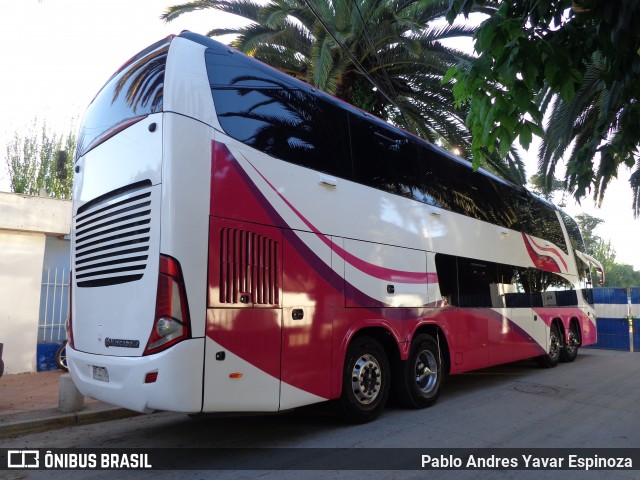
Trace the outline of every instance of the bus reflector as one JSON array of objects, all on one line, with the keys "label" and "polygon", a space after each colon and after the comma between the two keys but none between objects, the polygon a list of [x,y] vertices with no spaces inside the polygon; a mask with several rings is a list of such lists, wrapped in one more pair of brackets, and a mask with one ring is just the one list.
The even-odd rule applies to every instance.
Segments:
[{"label": "bus reflector", "polygon": [[72,302],[73,298],[72,294],[73,284],[73,273],[74,272],[70,271],[69,276],[68,302],[68,315],[66,325],[66,333],[68,344],[71,348],[74,348],[74,344],[72,324]]},{"label": "bus reflector", "polygon": [[146,374],[144,383],[147,384],[156,382],[158,377],[158,371],[154,371],[156,372],[150,372]]},{"label": "bus reflector", "polygon": [[234,372],[229,374],[229,378],[234,379],[238,379],[242,378],[243,374],[242,372]]},{"label": "bus reflector", "polygon": [[156,303],[156,309],[153,327],[143,356],[160,352],[190,337],[190,322],[187,305],[187,300],[183,277],[178,260],[161,254]]}]

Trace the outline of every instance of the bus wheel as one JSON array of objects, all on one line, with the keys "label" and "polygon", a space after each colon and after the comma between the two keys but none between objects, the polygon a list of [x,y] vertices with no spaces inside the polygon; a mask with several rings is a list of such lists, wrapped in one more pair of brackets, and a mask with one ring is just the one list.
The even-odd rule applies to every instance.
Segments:
[{"label": "bus wheel", "polygon": [[572,322],[569,329],[568,337],[568,341],[562,348],[560,352],[560,360],[563,362],[572,362],[576,359],[580,342],[578,333],[576,329],[576,323]]},{"label": "bus wheel", "polygon": [[550,330],[550,342],[549,353],[536,358],[539,365],[545,368],[553,368],[558,364],[562,347],[562,338],[560,332],[556,323],[552,323]]},{"label": "bus wheel", "polygon": [[437,342],[429,335],[422,334],[416,337],[412,343],[408,360],[402,363],[402,370],[396,383],[396,394],[398,399],[403,405],[415,408],[426,408],[435,403],[440,394],[443,377],[442,361]]},{"label": "bus wheel", "polygon": [[361,337],[354,340],[348,347],[344,364],[342,392],[339,402],[342,413],[348,421],[355,423],[364,423],[375,419],[383,409],[388,399],[390,387],[390,369],[388,359],[382,346],[375,340],[369,337]]},{"label": "bus wheel", "polygon": [[62,344],[58,348],[55,354],[55,360],[58,368],[64,371],[68,371],[67,357],[66,352],[67,340],[64,340]]}]

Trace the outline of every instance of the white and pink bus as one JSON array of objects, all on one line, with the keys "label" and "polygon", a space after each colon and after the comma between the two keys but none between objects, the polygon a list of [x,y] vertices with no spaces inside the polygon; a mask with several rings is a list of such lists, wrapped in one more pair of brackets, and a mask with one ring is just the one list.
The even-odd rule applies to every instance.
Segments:
[{"label": "white and pink bus", "polygon": [[74,180],[72,309],[69,333],[68,359],[73,380],[83,394],[137,411],[222,412],[276,412],[333,399],[350,421],[365,422],[378,416],[391,394],[408,407],[422,408],[437,400],[447,375],[533,357],[547,367],[575,359],[579,346],[596,342],[596,320],[591,302],[590,266],[602,267],[587,254],[576,223],[556,207],[438,148],[207,37],[185,32],[152,45],[129,61],[107,82],[87,109],[80,132]]}]

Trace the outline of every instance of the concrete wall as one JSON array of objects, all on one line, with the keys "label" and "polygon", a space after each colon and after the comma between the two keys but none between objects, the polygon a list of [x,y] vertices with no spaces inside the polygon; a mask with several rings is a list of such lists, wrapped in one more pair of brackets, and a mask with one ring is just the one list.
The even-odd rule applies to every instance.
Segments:
[{"label": "concrete wall", "polygon": [[69,234],[71,229],[71,201],[4,193],[0,192],[0,343],[4,343],[3,359],[5,364],[5,374],[31,372],[36,370],[36,356],[42,273],[47,235],[62,236]]}]

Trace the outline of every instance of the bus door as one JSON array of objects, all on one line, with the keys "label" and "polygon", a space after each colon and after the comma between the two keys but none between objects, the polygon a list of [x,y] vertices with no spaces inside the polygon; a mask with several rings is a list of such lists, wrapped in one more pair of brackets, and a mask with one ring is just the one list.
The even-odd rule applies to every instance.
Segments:
[{"label": "bus door", "polygon": [[279,228],[232,220],[210,217],[210,248],[208,272],[209,280],[205,354],[203,411],[275,411],[279,410],[280,384],[282,319],[282,234]]}]

